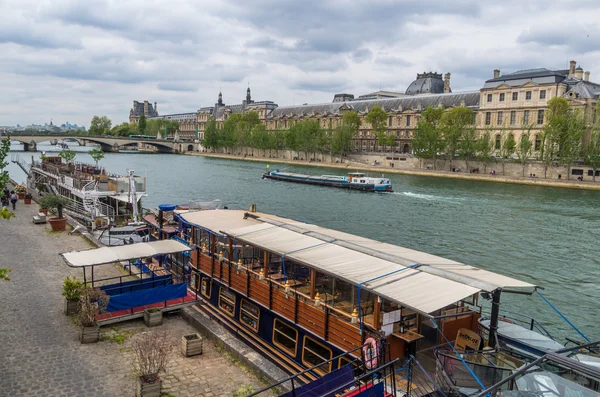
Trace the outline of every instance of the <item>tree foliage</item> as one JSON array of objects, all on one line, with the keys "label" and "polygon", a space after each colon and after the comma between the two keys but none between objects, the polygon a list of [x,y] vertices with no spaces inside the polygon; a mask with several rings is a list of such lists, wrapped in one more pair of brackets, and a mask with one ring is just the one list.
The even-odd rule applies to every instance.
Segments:
[{"label": "tree foliage", "polygon": [[111,120],[106,116],[93,116],[90,127],[88,131],[89,135],[109,135],[112,124]]},{"label": "tree foliage", "polygon": [[516,152],[518,159],[521,164],[522,168],[522,176],[525,177],[525,167],[532,153],[533,145],[531,138],[531,126],[524,128],[524,131],[527,129],[527,132],[524,132],[521,135],[518,143],[516,146]]},{"label": "tree foliage", "polygon": [[365,117],[365,120],[371,125],[373,133],[376,138],[379,145],[385,146],[386,142],[386,125],[388,117],[387,113],[380,106],[376,105],[371,108]]},{"label": "tree foliage", "polygon": [[116,136],[126,136],[135,135],[136,133],[135,126],[128,123],[129,122],[124,122],[124,123],[117,125],[114,126],[108,133],[109,135]]},{"label": "tree foliage", "polygon": [[203,136],[202,145],[205,147],[213,149],[219,147],[219,136],[217,130],[217,126],[215,118],[211,116],[205,125],[204,138]]},{"label": "tree foliage", "polygon": [[443,151],[444,147],[443,132],[439,125],[441,119],[445,109],[438,107],[434,107],[428,106],[422,113],[419,122],[416,127],[412,141],[413,152],[417,157],[424,158],[429,158],[433,159],[433,166],[436,170],[436,159],[439,153]]},{"label": "tree foliage", "polygon": [[138,122],[138,130],[141,135],[144,135],[146,130],[146,118],[144,114],[141,114],[141,115]]},{"label": "tree foliage", "polygon": [[76,156],[76,152],[73,151],[68,149],[65,149],[60,152],[58,156],[62,158],[65,162],[65,163],[70,164],[73,162]]},{"label": "tree foliage", "polygon": [[10,136],[6,136],[0,143],[0,191],[3,190],[10,180],[8,172],[6,169],[9,163],[7,159],[10,148]]},{"label": "tree foliage", "polygon": [[459,143],[465,129],[472,128],[473,120],[473,111],[465,106],[460,106],[451,109],[444,112],[440,120],[440,125],[442,129],[444,137],[445,147],[447,157],[450,161],[450,168],[452,168],[452,162],[459,148]]},{"label": "tree foliage", "polygon": [[593,181],[597,180],[596,179],[596,171],[600,169],[600,101],[596,104],[595,115],[595,121],[592,127],[590,141],[587,147],[586,155],[585,159],[587,164],[592,168],[593,172]]},{"label": "tree foliage", "polygon": [[88,152],[88,153],[96,163],[96,169],[98,166],[98,162],[104,158],[105,156],[104,152],[99,148],[95,148],[89,151]]}]

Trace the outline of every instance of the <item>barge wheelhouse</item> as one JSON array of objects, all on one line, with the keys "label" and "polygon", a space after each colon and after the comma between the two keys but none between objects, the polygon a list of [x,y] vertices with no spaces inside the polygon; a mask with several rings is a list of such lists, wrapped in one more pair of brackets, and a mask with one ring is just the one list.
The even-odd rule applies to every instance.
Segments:
[{"label": "barge wheelhouse", "polygon": [[[433,255],[267,214],[234,210],[215,210],[182,213],[178,214],[181,237],[195,248],[190,254],[190,287],[198,292],[208,304],[197,308],[219,321],[292,374],[316,366],[314,370],[304,375],[307,382],[353,361],[346,357],[335,363],[330,359],[349,351],[368,366],[397,358],[405,358],[444,342],[454,340],[459,329],[477,331],[481,310],[478,300],[480,291],[490,293],[497,304],[503,287],[522,288],[533,292],[534,285]],[[497,328],[497,322],[492,321],[492,334]]]}]

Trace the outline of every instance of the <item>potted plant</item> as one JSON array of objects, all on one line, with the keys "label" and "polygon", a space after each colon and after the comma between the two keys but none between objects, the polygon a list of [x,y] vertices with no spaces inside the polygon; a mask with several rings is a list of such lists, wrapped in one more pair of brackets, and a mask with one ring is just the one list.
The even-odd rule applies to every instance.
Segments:
[{"label": "potted plant", "polygon": [[14,190],[20,200],[23,200],[25,195],[27,192],[27,188],[25,185],[19,184],[15,186]]},{"label": "potted plant", "polygon": [[48,219],[53,231],[64,231],[67,223],[67,218],[63,216],[63,208],[67,201],[63,198],[53,194],[49,194],[42,197],[40,201],[40,207],[48,209],[55,209],[57,213],[57,217]]},{"label": "potted plant", "polygon": [[186,357],[194,356],[195,355],[199,355],[203,353],[203,338],[197,333],[182,336],[181,350],[183,355]]},{"label": "potted plant", "polygon": [[27,192],[24,196],[24,204],[28,204],[27,205],[31,204],[32,197],[31,193]]},{"label": "potted plant", "polygon": [[161,372],[165,372],[173,348],[173,344],[167,332],[147,332],[137,335],[132,344],[134,356],[133,366],[138,378],[136,392],[136,397],[160,397],[161,393],[162,381],[159,376]]},{"label": "potted plant", "polygon": [[70,315],[77,314],[80,308],[79,304],[79,300],[81,295],[80,290],[83,286],[83,283],[75,278],[67,276],[63,283],[63,290],[62,294],[65,298],[64,311],[65,315]]},{"label": "potted plant", "polygon": [[77,319],[81,329],[79,337],[81,343],[96,343],[99,339],[99,327],[97,321],[97,316],[105,311],[109,300],[109,298],[103,291],[98,288],[81,287],[79,290],[79,311]]},{"label": "potted plant", "polygon": [[144,311],[144,315],[143,319],[146,326],[151,327],[155,326],[162,325],[163,321],[163,315],[162,311],[158,308],[151,308],[149,309],[145,309]]}]

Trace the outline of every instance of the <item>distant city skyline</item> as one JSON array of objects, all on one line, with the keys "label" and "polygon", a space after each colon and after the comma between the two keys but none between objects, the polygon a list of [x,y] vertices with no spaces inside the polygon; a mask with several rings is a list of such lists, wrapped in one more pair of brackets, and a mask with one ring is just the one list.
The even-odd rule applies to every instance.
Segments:
[{"label": "distant city skyline", "polygon": [[23,125],[61,119],[88,127],[93,115],[107,115],[115,125],[129,120],[127,109],[132,99],[157,101],[160,114],[196,111],[199,107],[214,104],[220,89],[225,103],[238,103],[249,84],[255,100],[271,100],[280,105],[329,102],[333,94],[345,92],[359,95],[380,90],[404,92],[417,73],[427,72],[452,73],[453,90],[477,90],[497,67],[506,73],[527,68],[567,69],[569,60],[576,59],[595,76],[600,75],[600,29],[595,20],[600,11],[598,1],[582,0],[577,2],[531,0],[525,3],[512,0],[501,2],[466,0],[447,2],[428,0],[387,1],[370,4],[360,2],[264,0],[204,2],[179,0],[152,4],[139,0],[112,2],[101,0],[82,2],[71,0],[44,2],[29,0],[7,0],[0,4],[3,22],[0,32],[0,84],[5,94],[0,97],[0,125]]}]

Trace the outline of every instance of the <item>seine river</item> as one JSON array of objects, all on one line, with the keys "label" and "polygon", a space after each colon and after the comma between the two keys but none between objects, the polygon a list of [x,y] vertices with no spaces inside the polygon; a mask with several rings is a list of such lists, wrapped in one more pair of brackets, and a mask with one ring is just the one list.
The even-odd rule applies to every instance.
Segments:
[{"label": "seine river", "polygon": [[[161,203],[186,203],[191,199],[219,199],[230,208],[246,209],[250,203],[256,203],[259,211],[275,214],[442,256],[521,279],[545,287],[543,294],[592,340],[600,339],[599,321],[600,313],[600,192],[391,174],[394,193],[374,194],[260,179],[266,164],[261,163],[177,155],[132,153],[107,154],[101,164],[110,172],[125,174],[127,168],[133,168],[138,175],[147,175],[148,196],[144,201],[145,207],[154,207]],[[573,334],[566,323],[544,303],[540,297],[503,294],[503,309],[522,313],[535,317],[557,335]],[[316,174],[340,174],[342,170],[282,165],[280,169]],[[12,178],[22,182],[26,175],[12,163],[9,169]],[[91,161],[86,148],[74,147],[80,161]],[[40,150],[55,151],[51,146],[37,145]],[[19,153],[30,161],[32,153]]]}]

